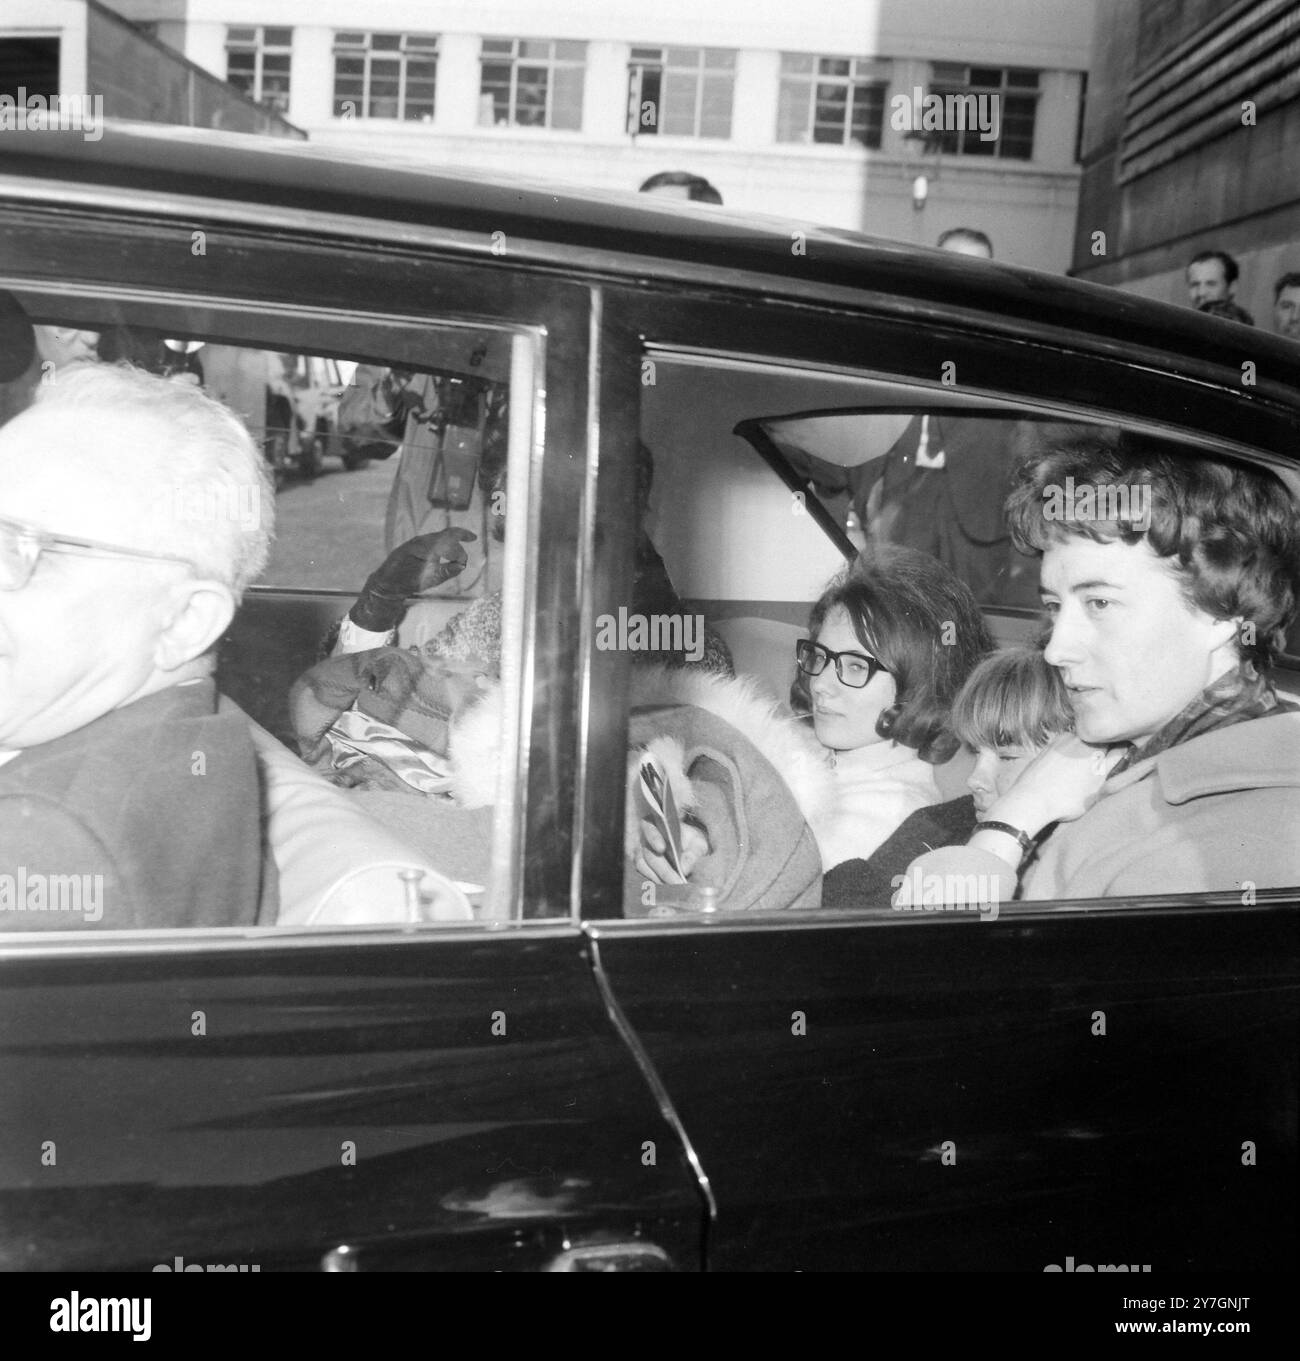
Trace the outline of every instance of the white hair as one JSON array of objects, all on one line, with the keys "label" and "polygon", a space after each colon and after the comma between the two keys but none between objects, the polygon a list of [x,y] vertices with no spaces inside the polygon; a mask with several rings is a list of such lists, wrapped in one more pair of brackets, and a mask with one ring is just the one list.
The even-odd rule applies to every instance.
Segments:
[{"label": "white hair", "polygon": [[191,561],[202,575],[225,583],[238,598],[266,566],[274,525],[274,488],[264,456],[237,414],[193,385],[159,377],[125,363],[106,364],[89,362],[70,366],[37,392],[41,412],[66,412],[91,431],[96,422],[133,417],[141,437],[129,446],[129,463],[116,465],[112,471],[125,483],[134,483],[147,509],[141,520],[151,550],[177,554]]}]

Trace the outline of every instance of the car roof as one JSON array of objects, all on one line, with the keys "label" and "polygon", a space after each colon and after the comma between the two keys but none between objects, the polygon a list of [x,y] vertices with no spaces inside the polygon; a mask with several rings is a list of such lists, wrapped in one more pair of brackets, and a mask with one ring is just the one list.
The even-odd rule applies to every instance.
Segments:
[{"label": "car roof", "polygon": [[1300,346],[1279,337],[1111,288],[1006,264],[807,223],[631,192],[602,191],[454,167],[431,168],[394,156],[284,139],[148,124],[105,121],[103,138],[91,143],[77,130],[17,130],[0,137],[0,193],[67,203],[73,186],[79,203],[156,216],[164,198],[178,210],[203,204],[246,205],[264,221],[268,210],[281,209],[280,221],[357,237],[371,235],[375,224],[480,236],[485,253],[493,233],[504,232],[521,259],[562,260],[577,270],[626,272],[633,261],[638,274],[724,284],[744,276],[778,297],[829,296],[844,289],[997,319],[1003,329],[1071,335],[1081,347],[1136,350],[1232,369],[1252,360],[1276,400],[1278,382],[1286,387],[1283,403],[1300,411]]}]

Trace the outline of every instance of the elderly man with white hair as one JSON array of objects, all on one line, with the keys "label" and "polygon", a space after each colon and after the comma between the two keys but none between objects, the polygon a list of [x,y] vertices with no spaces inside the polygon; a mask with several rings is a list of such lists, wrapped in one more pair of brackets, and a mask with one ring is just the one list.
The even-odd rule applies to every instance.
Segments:
[{"label": "elderly man with white hair", "polygon": [[262,456],[236,416],[197,390],[121,366],[75,365],[41,390],[36,403],[0,429],[0,930],[236,925],[253,923],[275,902],[274,873],[263,854],[262,809],[257,761],[246,717],[218,700],[213,677],[215,648],[248,584],[266,564],[275,506]]}]

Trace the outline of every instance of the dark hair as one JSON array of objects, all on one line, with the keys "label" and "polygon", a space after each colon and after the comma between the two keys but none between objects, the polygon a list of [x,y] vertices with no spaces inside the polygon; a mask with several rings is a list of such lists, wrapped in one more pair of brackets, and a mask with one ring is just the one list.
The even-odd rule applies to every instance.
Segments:
[{"label": "dark hair", "polygon": [[1073,728],[1073,716],[1067,692],[1058,670],[1047,663],[1042,650],[1036,646],[1011,647],[982,659],[968,677],[954,703],[951,718],[952,730],[961,741],[973,749],[1011,746],[1040,747],[1057,734]]},{"label": "dark hair", "polygon": [[1222,264],[1226,283],[1231,284],[1235,283],[1239,276],[1239,270],[1236,260],[1229,254],[1220,250],[1211,250],[1198,253],[1188,263],[1186,270],[1193,265],[1216,260]]},{"label": "dark hair", "polygon": [[[939,765],[952,757],[960,746],[948,723],[953,700],[975,663],[995,646],[970,588],[936,559],[920,551],[888,544],[869,548],[831,582],[811,610],[808,634],[816,639],[830,611],[843,607],[861,644],[893,675],[897,690],[896,702],[882,713],[877,724],[878,735],[915,749],[922,760]],[[800,715],[812,709],[807,679],[800,671],[791,688],[791,705]]]},{"label": "dark hair", "polygon": [[1289,288],[1300,288],[1300,271],[1293,271],[1284,274],[1278,278],[1274,285],[1274,304],[1279,300],[1282,292]]},{"label": "dark hair", "polygon": [[[1219,620],[1240,616],[1252,628],[1238,632],[1239,653],[1263,670],[1282,652],[1300,588],[1300,535],[1296,506],[1283,484],[1269,472],[1238,463],[1181,452],[1144,440],[1122,437],[1117,441],[1093,434],[1058,445],[1019,466],[1006,505],[1008,523],[1016,548],[1036,555],[1071,536],[1133,544],[1144,538],[1159,557],[1174,560],[1187,602]],[[1053,501],[1066,486],[1093,490],[1093,516],[1053,515]],[[1131,510],[1136,488],[1145,501],[1140,518],[1113,513],[1121,505]]]},{"label": "dark hair", "polygon": [[665,188],[687,188],[689,200],[722,205],[723,200],[718,190],[704,177],[684,171],[664,171],[651,176],[641,184],[638,192],[646,193]]},{"label": "dark hair", "polygon": [[1223,299],[1216,299],[1199,304],[1197,311],[1250,326],[1256,325],[1253,316],[1241,306],[1231,300]]},{"label": "dark hair", "polygon": [[938,239],[937,247],[941,249],[946,247],[947,243],[953,240],[964,240],[980,246],[987,250],[991,259],[993,255],[993,248],[990,238],[981,231],[967,227],[956,227],[943,232]]}]

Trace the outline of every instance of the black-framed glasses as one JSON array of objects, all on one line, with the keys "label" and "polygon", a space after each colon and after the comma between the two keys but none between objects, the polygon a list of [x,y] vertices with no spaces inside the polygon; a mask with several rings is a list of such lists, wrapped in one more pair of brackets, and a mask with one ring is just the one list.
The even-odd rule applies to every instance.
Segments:
[{"label": "black-framed glasses", "polygon": [[42,552],[61,552],[91,556],[115,556],[182,563],[193,568],[192,560],[175,555],[125,547],[92,540],[54,534],[21,522],[0,518],[0,590],[11,591],[22,589],[31,579]]},{"label": "black-framed glasses", "polygon": [[865,688],[877,673],[888,670],[878,659],[865,654],[851,651],[834,652],[811,640],[805,639],[796,644],[796,661],[799,668],[805,675],[814,676],[821,674],[829,663],[833,662],[838,680],[847,687],[858,689]]}]

